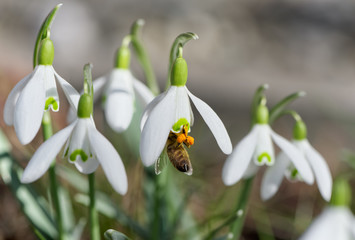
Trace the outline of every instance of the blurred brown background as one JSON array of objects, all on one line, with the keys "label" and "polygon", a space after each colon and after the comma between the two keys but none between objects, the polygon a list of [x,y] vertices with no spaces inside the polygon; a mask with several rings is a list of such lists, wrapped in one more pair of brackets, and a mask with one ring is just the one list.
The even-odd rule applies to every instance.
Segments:
[{"label": "blurred brown background", "polygon": [[[292,92],[303,90],[307,93],[306,97],[298,100],[291,106],[300,113],[308,125],[309,139],[326,159],[334,176],[346,170],[347,165],[341,162],[341,150],[354,149],[355,93],[355,2],[348,0],[267,1],[247,0],[236,1],[230,0],[186,0],[182,1],[166,0],[130,0],[118,1],[110,0],[94,1],[64,0],[52,27],[51,36],[55,46],[54,66],[57,72],[79,90],[82,83],[82,68],[85,63],[90,62],[94,65],[93,76],[98,77],[108,72],[113,66],[114,53],[135,20],[141,18],[146,20],[142,36],[162,90],[165,85],[170,47],[177,34],[189,31],[199,34],[200,40],[189,42],[184,49],[184,55],[189,67],[189,77],[187,85],[191,92],[205,101],[218,113],[225,124],[234,145],[249,131],[249,109],[254,91],[261,84],[267,83],[271,86],[266,93],[270,106]],[[52,1],[0,0],[0,124],[14,145],[25,154],[13,153],[20,158],[28,160],[28,154],[41,142],[40,137],[29,147],[21,147],[14,134],[13,128],[6,127],[3,121],[2,112],[5,99],[13,86],[32,70],[32,55],[36,36],[42,22],[50,10],[60,2]],[[265,208],[279,240],[294,238],[309,224],[311,214],[317,214],[325,204],[315,186],[308,186],[302,183],[294,184],[285,181],[277,195],[265,204],[260,204],[259,189],[260,178],[255,182],[252,203],[256,212]],[[209,214],[217,213],[218,209],[209,209],[210,204],[216,204],[220,192],[228,189],[227,206],[234,207],[237,187],[224,187],[221,180],[221,169],[225,159],[203,121],[196,112],[197,119],[193,134],[196,139],[196,147],[190,151],[194,161],[194,176],[187,180],[203,185],[191,200],[191,207],[197,219],[208,218]],[[0,184],[0,239],[33,239],[26,221],[21,215],[15,201],[5,186]],[[290,139],[294,120],[288,117],[277,121],[274,127],[276,131]],[[135,76],[144,81],[143,72],[133,56],[132,69]],[[252,215],[247,221],[245,237],[259,224]],[[58,127],[65,126],[63,111],[54,116]],[[301,200],[305,203],[301,212],[295,210]],[[304,221],[291,220],[299,213]],[[62,100],[61,105],[66,109],[66,103]],[[248,239],[258,239],[253,234]]]}]

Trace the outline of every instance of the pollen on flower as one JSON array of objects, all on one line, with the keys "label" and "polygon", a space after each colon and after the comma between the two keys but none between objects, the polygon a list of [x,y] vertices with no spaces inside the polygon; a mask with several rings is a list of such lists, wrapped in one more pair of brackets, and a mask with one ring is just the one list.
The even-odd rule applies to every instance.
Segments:
[{"label": "pollen on flower", "polygon": [[194,138],[190,136],[187,136],[186,143],[187,141],[188,145],[193,145],[194,143]]},{"label": "pollen on flower", "polygon": [[186,138],[185,134],[179,134],[177,138],[177,142],[180,144],[184,142],[185,140],[186,142],[187,136]]}]

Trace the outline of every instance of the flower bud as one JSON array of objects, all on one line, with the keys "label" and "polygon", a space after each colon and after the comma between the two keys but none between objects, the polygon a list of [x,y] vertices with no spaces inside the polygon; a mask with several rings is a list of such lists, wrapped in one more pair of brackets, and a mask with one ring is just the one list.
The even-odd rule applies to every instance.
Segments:
[{"label": "flower bud", "polygon": [[93,104],[92,97],[88,94],[82,94],[79,101],[77,114],[78,118],[89,118],[91,115],[93,111]]},{"label": "flower bud", "polygon": [[177,57],[175,61],[172,68],[171,73],[171,85],[174,86],[185,86],[187,80],[188,72],[187,64],[184,58],[180,57]]},{"label": "flower bud", "polygon": [[297,120],[295,124],[293,130],[293,138],[296,140],[302,140],[307,138],[307,128],[305,124],[302,120]]},{"label": "flower bud", "polygon": [[130,51],[128,47],[126,46],[121,46],[117,51],[116,58],[115,67],[121,69],[128,69],[130,65]]},{"label": "flower bud", "polygon": [[40,50],[39,48],[38,63],[40,65],[52,65],[54,57],[54,49],[53,42],[48,38],[46,38],[41,41]]}]

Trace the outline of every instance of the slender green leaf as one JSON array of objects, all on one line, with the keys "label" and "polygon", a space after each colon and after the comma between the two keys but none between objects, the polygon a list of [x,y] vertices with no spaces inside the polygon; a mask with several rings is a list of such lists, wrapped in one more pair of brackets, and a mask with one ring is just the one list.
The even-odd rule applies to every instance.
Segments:
[{"label": "slender green leaf", "polygon": [[11,157],[8,153],[2,153],[0,156],[0,174],[2,178],[6,185],[10,187],[13,193],[20,204],[22,211],[38,232],[38,235],[41,235],[47,239],[56,239],[58,234],[57,232],[55,223],[50,214],[48,204],[44,198],[37,194],[33,188],[29,184],[25,185],[20,182],[20,177],[22,174],[22,169],[17,165],[16,165]]},{"label": "slender green leaf", "polygon": [[[144,239],[148,239],[148,234],[146,230],[137,223],[127,215],[109,198],[104,194],[99,192],[96,192],[96,205],[97,211],[107,217],[112,218],[110,219],[115,219],[122,224],[129,227],[138,235]],[[82,194],[76,194],[75,196],[75,200],[79,203],[85,206],[89,206],[89,196]]]}]

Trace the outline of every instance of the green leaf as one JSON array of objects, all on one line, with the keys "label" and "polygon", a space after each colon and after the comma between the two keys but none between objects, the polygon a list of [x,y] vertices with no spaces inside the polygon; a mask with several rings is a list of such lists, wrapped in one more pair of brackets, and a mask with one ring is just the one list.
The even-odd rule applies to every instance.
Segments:
[{"label": "green leaf", "polygon": [[186,32],[188,33],[183,33],[176,37],[176,38],[172,45],[170,52],[169,63],[168,73],[167,88],[170,84],[170,75],[173,64],[178,55],[179,49],[179,47],[183,47],[187,42],[193,39],[193,40],[197,40],[199,38],[197,34],[190,32]]},{"label": "green leaf", "polygon": [[35,45],[33,57],[33,68],[35,68],[37,66],[38,62],[38,52],[41,41],[42,40],[47,37],[49,37],[48,35],[50,31],[51,26],[54,19],[58,10],[63,4],[58,4],[48,15],[44,21],[38,33]]},{"label": "green leaf", "polygon": [[74,170],[71,168],[66,167],[62,165],[58,165],[56,166],[57,170],[57,174],[62,178],[69,182],[70,186],[71,185],[79,191],[82,192],[86,193],[89,192],[89,187],[87,179],[82,175],[78,174],[77,170]]},{"label": "green leaf", "polygon": [[283,99],[273,107],[271,108],[269,116],[269,123],[270,125],[282,115],[285,108],[285,107],[293,101],[299,98],[305,96],[305,92],[304,91],[300,91],[292,94],[288,96]]},{"label": "green leaf", "polygon": [[[72,204],[69,193],[65,188],[61,187],[58,186],[58,194],[59,200],[61,204],[60,205],[61,214],[63,222],[63,228],[67,236],[71,236],[73,231],[74,231],[75,225],[75,220],[73,211]],[[79,240],[81,238],[75,238],[71,237],[70,239],[77,239]]]},{"label": "green leaf", "polygon": [[80,240],[85,226],[87,221],[86,220],[85,218],[81,218],[77,224],[73,229],[71,233],[71,237],[70,239],[76,240]]},{"label": "green leaf", "polygon": [[[107,217],[112,218],[110,219],[115,219],[122,224],[129,227],[138,235],[143,239],[147,239],[148,235],[147,230],[143,228],[136,222],[123,212],[123,210],[118,207],[111,199],[104,194],[97,191],[96,192],[96,207],[97,211]],[[79,203],[85,206],[89,206],[89,202],[90,200],[88,195],[80,194],[76,194],[75,196],[75,200]]]},{"label": "green leaf", "polygon": [[112,229],[108,229],[110,230],[107,230],[104,234],[105,239],[108,240],[129,240],[131,239],[127,237],[127,236],[122,233]]},{"label": "green leaf", "polygon": [[51,216],[47,201],[41,196],[37,194],[33,188],[29,184],[25,185],[20,182],[20,177],[22,174],[22,170],[14,161],[8,153],[2,153],[0,156],[0,174],[5,184],[9,186],[19,203],[22,210],[24,214],[35,228],[38,234],[37,235],[42,236],[46,239],[56,239],[58,234],[55,223]]}]

